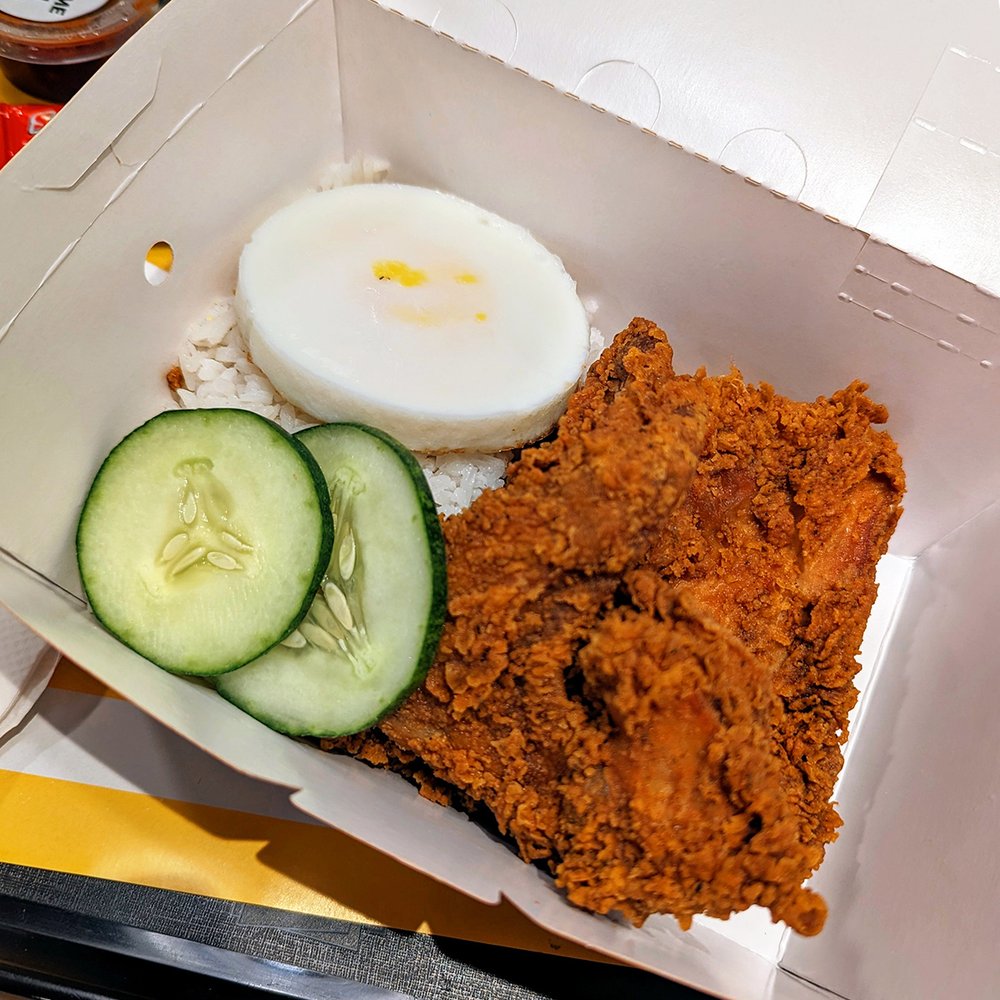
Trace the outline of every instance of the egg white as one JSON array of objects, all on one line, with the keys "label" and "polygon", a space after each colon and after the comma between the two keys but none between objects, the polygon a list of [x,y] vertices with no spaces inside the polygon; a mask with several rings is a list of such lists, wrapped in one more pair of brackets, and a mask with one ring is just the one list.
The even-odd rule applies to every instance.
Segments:
[{"label": "egg white", "polygon": [[428,189],[394,184],[363,184],[309,195],[273,215],[255,232],[240,258],[236,313],[255,362],[290,401],[320,420],[357,420],[382,428],[416,451],[470,449],[497,451],[540,437],[554,424],[582,373],[589,347],[589,323],[573,282],[560,261],[523,228],[459,198]]}]

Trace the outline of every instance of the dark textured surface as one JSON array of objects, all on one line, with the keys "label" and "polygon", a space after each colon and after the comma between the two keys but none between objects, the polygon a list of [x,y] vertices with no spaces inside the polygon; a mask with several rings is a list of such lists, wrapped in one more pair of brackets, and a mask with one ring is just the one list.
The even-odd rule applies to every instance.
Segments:
[{"label": "dark textured surface", "polygon": [[[617,966],[435,937],[133,885],[0,863],[0,893],[25,901],[59,907],[70,912],[204,944],[256,958],[399,991],[420,1000],[562,1000],[585,998],[629,997],[635,1000],[697,1000],[701,995],[657,977]],[[165,982],[141,963],[129,967],[129,996],[161,996]],[[0,989],[17,987],[18,979],[3,979],[3,967],[11,968],[13,950],[5,946],[0,929]],[[35,968],[45,970],[57,957],[40,940]],[[108,996],[127,995],[114,992],[114,971],[106,961]],[[24,941],[17,941],[17,960],[27,963]],[[151,946],[139,937],[131,946],[137,953]],[[223,995],[216,984],[198,995]],[[29,994],[30,981],[21,979],[21,990]]]},{"label": "dark textured surface", "polygon": [[291,1000],[412,1000],[411,995],[254,957],[96,917],[79,915],[61,908],[0,894],[0,986],[12,987],[23,994],[56,1000],[65,996],[76,1000],[80,995],[119,998],[153,995],[166,997],[213,996],[287,997]]}]

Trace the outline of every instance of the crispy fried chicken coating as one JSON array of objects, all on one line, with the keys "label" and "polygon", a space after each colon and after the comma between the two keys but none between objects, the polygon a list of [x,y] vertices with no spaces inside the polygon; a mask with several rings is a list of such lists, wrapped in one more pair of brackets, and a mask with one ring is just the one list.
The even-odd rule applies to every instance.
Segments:
[{"label": "crispy fried chicken coating", "polygon": [[767,666],[688,598],[677,594],[653,572],[639,569],[625,581],[634,606],[613,608],[600,620],[578,658],[588,698],[602,709],[602,724],[594,727],[586,744],[572,758],[562,787],[563,805],[554,874],[572,902],[599,913],[617,910],[638,925],[653,913],[670,912],[686,929],[696,913],[724,918],[755,903],[769,907],[774,915],[805,935],[819,931],[827,914],[824,900],[801,884],[811,873],[809,852],[799,839],[798,821],[783,797],[781,765],[771,749],[771,734],[780,723],[782,706],[772,690]]},{"label": "crispy fried chicken coating", "polygon": [[487,806],[527,859],[550,857],[561,806],[558,790],[570,753],[588,722],[585,707],[567,693],[564,674],[601,613],[611,604],[623,572],[646,557],[663,521],[684,497],[707,431],[708,412],[696,381],[669,379],[672,352],[661,332],[638,323],[595,367],[583,388],[574,395],[554,441],[526,451],[509,471],[507,487],[482,495],[468,514],[444,521],[448,558],[449,614],[438,655],[424,685],[379,728],[398,749],[419,756],[439,776]]},{"label": "crispy fried chicken coating", "polygon": [[739,377],[675,376],[667,336],[653,324],[637,319],[608,348],[573,398],[553,440],[525,450],[509,471],[507,487],[482,495],[468,511],[444,521],[449,567],[449,615],[438,656],[423,687],[375,730],[330,745],[413,776],[428,797],[488,808],[524,858],[545,863],[572,902],[599,913],[618,911],[637,924],[653,913],[672,912],[685,927],[698,912],[721,917],[758,903],[805,935],[821,930],[826,904],[801,884],[817,867],[840,822],[829,800],[841,763],[861,636],[875,595],[874,569],[900,513],[903,472],[891,437],[871,427],[887,418],[859,383],[816,403],[795,403]]},{"label": "crispy fried chicken coating", "polygon": [[904,481],[901,463],[891,436],[872,427],[887,420],[887,411],[864,396],[865,386],[857,381],[829,398],[803,404],[779,396],[768,386],[749,386],[736,372],[714,381],[719,389],[714,422],[686,501],[665,524],[648,562],[676,588],[695,601],[768,665],[775,691],[786,710],[775,735],[775,749],[785,764],[784,793],[800,818],[802,842],[812,848],[814,869],[841,822],[830,800],[842,763],[841,745],[847,738],[847,714],[856,702],[856,657],[876,592],[874,573],[900,515]]}]

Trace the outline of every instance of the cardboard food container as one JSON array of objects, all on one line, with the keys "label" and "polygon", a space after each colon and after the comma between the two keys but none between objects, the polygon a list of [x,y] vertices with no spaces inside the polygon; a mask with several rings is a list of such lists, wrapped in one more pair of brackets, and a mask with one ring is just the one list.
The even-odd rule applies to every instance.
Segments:
[{"label": "cardboard food container", "polygon": [[[993,845],[1000,816],[1000,781],[993,766],[995,620],[1000,569],[1000,454],[994,440],[1000,409],[1000,301],[982,289],[652,134],[367,0],[176,0],[143,30],[0,175],[0,424],[4,469],[0,501],[0,600],[68,656],[166,724],[240,771],[286,787],[297,807],[486,903],[505,897],[544,927],[602,952],[722,996],[757,998],[986,996],[1000,993],[992,930],[1000,919],[1000,868]],[[159,670],[106,635],[86,609],[74,560],[74,527],[88,486],[102,458],[127,432],[173,403],[164,381],[188,325],[234,287],[239,251],[253,230],[273,211],[316,186],[327,166],[360,152],[386,158],[393,179],[452,191],[525,226],[562,258],[608,334],[642,314],[670,331],[678,370],[723,372],[735,361],[749,380],[767,379],[786,395],[809,400],[862,377],[885,404],[908,472],[906,512],[879,570],[881,590],[862,650],[864,691],[837,796],[845,825],[813,883],[831,905],[827,927],[816,939],[798,939],[753,910],[727,921],[701,920],[686,934],[666,915],[638,929],[567,906],[548,878],[458,813],[426,802],[401,779],[272,733],[202,686]],[[170,278],[154,286],[143,275],[146,252],[162,240],[175,251]]]}]

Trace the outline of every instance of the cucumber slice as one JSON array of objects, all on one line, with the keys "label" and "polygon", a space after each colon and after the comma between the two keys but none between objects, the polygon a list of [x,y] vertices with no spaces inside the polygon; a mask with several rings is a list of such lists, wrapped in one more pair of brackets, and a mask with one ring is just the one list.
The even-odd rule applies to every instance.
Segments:
[{"label": "cucumber slice", "polygon": [[314,454],[329,483],[335,533],[334,549],[326,576],[308,615],[295,633],[259,660],[216,680],[220,694],[273,729],[293,735],[336,736],[362,731],[393,709],[423,680],[437,649],[446,609],[446,573],[443,536],[431,495],[419,465],[404,447],[385,433],[360,424],[340,423],[311,428],[296,435]]},{"label": "cucumber slice", "polygon": [[129,647],[170,672],[212,676],[251,661],[291,633],[308,609],[329,560],[333,538],[326,483],[308,449],[272,422],[246,410],[220,409],[169,411],[151,419],[120,442],[101,466],[86,499],[77,529],[77,555],[81,578],[92,609],[99,621]]}]

